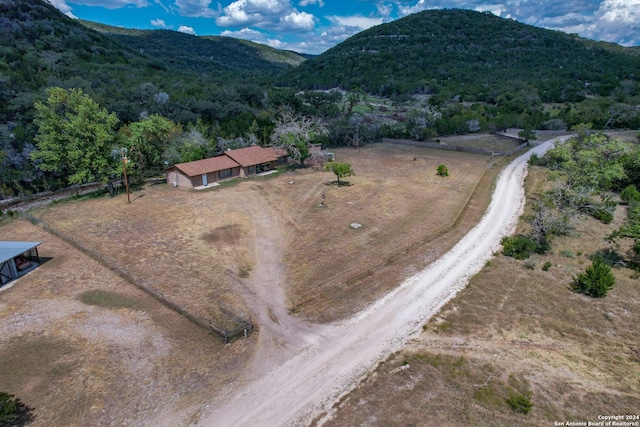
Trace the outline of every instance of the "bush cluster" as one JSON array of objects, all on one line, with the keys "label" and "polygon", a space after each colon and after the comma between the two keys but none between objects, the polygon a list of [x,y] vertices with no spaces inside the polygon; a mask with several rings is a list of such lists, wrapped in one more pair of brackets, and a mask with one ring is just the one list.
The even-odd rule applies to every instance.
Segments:
[{"label": "bush cluster", "polygon": [[501,242],[503,246],[503,254],[507,256],[520,260],[528,259],[533,253],[539,253],[540,249],[540,244],[528,237],[523,235],[516,235],[514,236],[507,236],[503,238]]},{"label": "bush cluster", "polygon": [[584,294],[596,298],[601,298],[607,295],[608,290],[612,289],[615,283],[615,278],[611,271],[611,267],[601,258],[596,258],[593,262],[591,266],[587,267],[586,272],[578,274],[579,275],[573,278],[572,288],[574,292]]}]

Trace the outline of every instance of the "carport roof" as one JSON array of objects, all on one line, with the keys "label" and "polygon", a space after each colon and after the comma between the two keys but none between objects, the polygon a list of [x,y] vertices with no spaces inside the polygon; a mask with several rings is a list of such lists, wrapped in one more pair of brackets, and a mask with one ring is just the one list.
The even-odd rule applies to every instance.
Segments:
[{"label": "carport roof", "polygon": [[30,242],[8,241],[0,241],[0,263],[3,263],[41,244],[41,242]]}]

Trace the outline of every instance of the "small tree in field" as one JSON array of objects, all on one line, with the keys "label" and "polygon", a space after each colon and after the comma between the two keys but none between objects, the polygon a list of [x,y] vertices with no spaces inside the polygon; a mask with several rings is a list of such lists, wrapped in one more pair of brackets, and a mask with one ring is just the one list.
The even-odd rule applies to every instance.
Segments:
[{"label": "small tree in field", "polygon": [[443,164],[440,164],[437,169],[437,175],[440,176],[449,176],[449,174],[447,166]]},{"label": "small tree in field", "polygon": [[596,298],[601,298],[606,296],[608,290],[614,287],[615,282],[615,278],[612,273],[610,268],[602,258],[596,258],[590,267],[588,267],[584,273],[580,273],[577,277],[574,277],[572,287],[574,292],[581,293]]},{"label": "small tree in field", "polygon": [[325,165],[325,169],[328,171],[331,171],[336,175],[338,184],[339,186],[341,182],[339,178],[355,175],[350,164],[345,162],[337,162],[333,161],[335,162],[330,162]]}]

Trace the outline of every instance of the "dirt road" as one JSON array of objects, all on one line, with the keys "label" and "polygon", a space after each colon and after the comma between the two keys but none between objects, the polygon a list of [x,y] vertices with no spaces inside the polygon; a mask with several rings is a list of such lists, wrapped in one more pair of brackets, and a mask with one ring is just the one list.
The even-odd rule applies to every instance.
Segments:
[{"label": "dirt road", "polygon": [[[469,277],[478,272],[499,247],[501,238],[513,231],[524,204],[523,180],[526,174],[527,160],[532,153],[543,154],[553,143],[548,141],[519,157],[503,171],[498,179],[491,204],[484,217],[453,249],[423,271],[407,280],[394,291],[359,314],[339,324],[297,330],[300,335],[297,348],[288,347],[290,357],[243,387],[219,406],[203,417],[199,425],[206,426],[273,426],[306,425],[325,412],[329,418],[332,405],[343,395],[349,392],[375,365],[400,348],[432,316],[467,283]],[[287,324],[281,312],[279,321]]]}]

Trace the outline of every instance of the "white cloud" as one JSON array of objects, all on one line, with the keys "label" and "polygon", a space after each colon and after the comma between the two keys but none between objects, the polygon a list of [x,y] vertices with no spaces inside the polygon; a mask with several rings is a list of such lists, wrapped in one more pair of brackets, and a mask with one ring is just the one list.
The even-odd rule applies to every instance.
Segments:
[{"label": "white cloud", "polygon": [[152,26],[162,28],[167,28],[167,26],[164,20],[160,19],[155,19],[157,20],[151,20],[150,22]]},{"label": "white cloud", "polygon": [[309,13],[303,12],[292,12],[282,18],[279,25],[276,27],[279,29],[286,32],[290,31],[307,30],[312,30],[315,25],[315,17]]},{"label": "white cloud", "polygon": [[180,32],[187,34],[194,35],[196,35],[194,28],[188,26],[180,25],[177,31]]},{"label": "white cloud", "polygon": [[637,45],[640,41],[640,0],[606,0],[601,3],[599,8],[595,13],[595,19],[587,28],[584,34],[588,37],[609,41],[625,45]]},{"label": "white cloud", "polygon": [[298,4],[300,5],[298,6],[305,7],[311,5],[316,4],[320,7],[324,7],[324,1],[322,0],[300,0]]},{"label": "white cloud", "polygon": [[315,26],[316,18],[312,15],[306,12],[301,12],[294,8],[289,0],[238,0],[231,3],[223,9],[222,14],[216,21],[216,24],[223,27],[256,27],[271,30],[276,30],[286,32],[309,31]]},{"label": "white cloud", "polygon": [[64,14],[71,18],[76,19],[78,18],[72,13],[72,9],[69,5],[68,6],[64,0],[47,0],[50,4],[59,10]]},{"label": "white cloud", "polygon": [[328,16],[327,19],[339,25],[350,27],[356,27],[363,30],[382,23],[384,18],[374,17],[368,17],[355,15],[353,16]]},{"label": "white cloud", "polygon": [[393,5],[389,4],[380,3],[376,3],[376,7],[379,15],[383,17],[389,17],[393,11]]},{"label": "white cloud", "polygon": [[490,12],[494,15],[503,17],[506,15],[507,9],[504,4],[480,4],[476,6],[475,5],[474,10],[480,12]]},{"label": "white cloud", "polygon": [[277,39],[267,39],[267,44],[272,47],[278,49],[285,49],[287,48],[287,44]]},{"label": "white cloud", "polygon": [[248,28],[243,28],[243,29],[236,31],[225,30],[219,35],[223,36],[232,37],[252,41],[259,43],[266,43],[266,39],[262,33],[258,31]]},{"label": "white cloud", "polygon": [[220,15],[220,11],[210,8],[211,0],[175,0],[175,7],[177,8],[179,15],[189,17],[215,18]]}]

